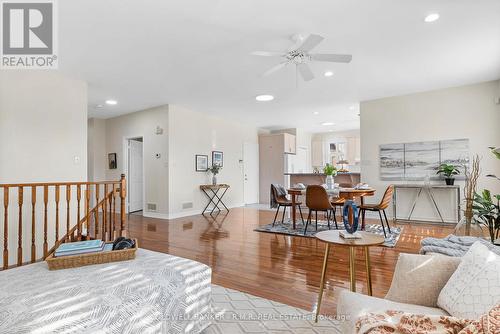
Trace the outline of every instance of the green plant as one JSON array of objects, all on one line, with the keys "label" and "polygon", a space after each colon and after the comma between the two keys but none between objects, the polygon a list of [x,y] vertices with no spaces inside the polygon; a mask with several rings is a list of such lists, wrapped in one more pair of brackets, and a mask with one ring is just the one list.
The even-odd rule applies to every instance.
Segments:
[{"label": "green plant", "polygon": [[337,169],[332,165],[328,163],[327,163],[323,169],[324,174],[328,176],[335,176],[337,173]]},{"label": "green plant", "polygon": [[218,174],[222,168],[222,167],[216,164],[214,165],[213,165],[207,169],[207,172],[209,172],[213,174],[214,176]]},{"label": "green plant", "polygon": [[482,224],[488,227],[489,232],[492,244],[499,236],[500,232],[500,195],[491,196],[490,190],[484,189],[481,194],[476,193],[474,196],[474,203],[473,207],[475,219],[478,223]]},{"label": "green plant", "polygon": [[447,178],[453,178],[453,176],[459,174],[460,172],[455,165],[449,164],[441,164],[438,169],[437,173],[435,174],[442,174]]},{"label": "green plant", "polygon": [[[489,147],[489,148],[491,151],[496,157],[496,158],[500,160],[500,147]],[[491,177],[496,179],[500,181],[500,178],[495,175],[491,174],[488,174],[487,177]]]},{"label": "green plant", "polygon": [[495,155],[497,159],[500,159],[500,147],[489,147],[489,148],[494,155]]}]

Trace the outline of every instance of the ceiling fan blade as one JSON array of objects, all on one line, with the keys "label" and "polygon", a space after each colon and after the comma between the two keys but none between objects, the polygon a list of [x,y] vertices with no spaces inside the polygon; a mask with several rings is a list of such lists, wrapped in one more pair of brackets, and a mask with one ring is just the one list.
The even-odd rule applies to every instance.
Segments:
[{"label": "ceiling fan blade", "polygon": [[310,34],[303,42],[302,44],[297,47],[297,50],[299,50],[307,52],[311,50],[315,47],[324,39],[322,36],[314,34]]},{"label": "ceiling fan blade", "polygon": [[334,62],[345,63],[349,63],[352,59],[352,55],[342,54],[310,54],[312,60],[319,61]]},{"label": "ceiling fan blade", "polygon": [[304,81],[309,81],[313,79],[314,77],[314,75],[309,66],[309,65],[308,65],[304,63],[297,65],[297,68],[301,75]]},{"label": "ceiling fan blade", "polygon": [[273,67],[264,73],[263,76],[267,76],[281,69],[287,65],[287,62],[283,62]]},{"label": "ceiling fan blade", "polygon": [[265,56],[269,57],[278,56],[283,56],[284,54],[280,52],[276,52],[260,51],[255,51],[250,54],[257,56]]}]

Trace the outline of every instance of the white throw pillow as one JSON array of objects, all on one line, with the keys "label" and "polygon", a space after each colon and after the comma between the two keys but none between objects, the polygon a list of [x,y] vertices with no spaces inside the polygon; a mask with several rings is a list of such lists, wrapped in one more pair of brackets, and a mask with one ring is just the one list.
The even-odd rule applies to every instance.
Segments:
[{"label": "white throw pillow", "polygon": [[452,257],[440,255],[422,255],[401,253],[397,262],[391,286],[385,298],[392,301],[409,304],[415,304],[430,307],[437,307],[437,299],[442,289],[448,281],[457,268],[461,261],[461,257]]},{"label": "white throw pillow", "polygon": [[437,305],[454,317],[472,319],[478,319],[482,314],[486,313],[495,305],[500,302],[500,257],[491,251],[484,245],[480,242],[475,242],[464,256],[457,269],[450,278],[439,294]]}]

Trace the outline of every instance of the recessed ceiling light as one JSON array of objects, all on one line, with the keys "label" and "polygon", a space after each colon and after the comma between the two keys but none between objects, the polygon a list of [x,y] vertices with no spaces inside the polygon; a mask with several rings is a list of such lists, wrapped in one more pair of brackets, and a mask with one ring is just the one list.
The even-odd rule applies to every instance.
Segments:
[{"label": "recessed ceiling light", "polygon": [[439,18],[440,17],[438,13],[432,13],[428,15],[424,18],[424,22],[428,23],[437,21]]},{"label": "recessed ceiling light", "polygon": [[324,74],[325,77],[329,77],[333,76],[334,73],[331,71],[328,71],[324,72]]},{"label": "recessed ceiling light", "polygon": [[357,108],[353,105],[349,107],[349,111],[350,109],[351,111],[356,109]]},{"label": "recessed ceiling light", "polygon": [[330,126],[335,124],[332,122],[324,122],[320,124],[324,126]]},{"label": "recessed ceiling light", "polygon": [[319,113],[320,112],[316,111],[312,113],[315,115],[319,115]]},{"label": "recessed ceiling light", "polygon": [[274,99],[274,96],[270,95],[259,95],[255,97],[256,100],[260,102],[264,102],[271,101]]},{"label": "recessed ceiling light", "polygon": [[104,107],[102,104],[98,104],[94,107],[97,109],[100,109]]},{"label": "recessed ceiling light", "polygon": [[334,130],[329,130],[329,132],[334,132]]},{"label": "recessed ceiling light", "polygon": [[117,101],[115,100],[106,100],[105,103],[109,105],[116,105],[117,103]]}]

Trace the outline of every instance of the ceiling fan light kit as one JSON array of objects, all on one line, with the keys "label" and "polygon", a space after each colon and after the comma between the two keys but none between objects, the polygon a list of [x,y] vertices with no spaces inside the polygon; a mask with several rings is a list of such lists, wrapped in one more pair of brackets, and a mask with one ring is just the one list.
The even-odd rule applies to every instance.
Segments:
[{"label": "ceiling fan light kit", "polygon": [[[309,53],[310,51],[323,41],[324,37],[314,34],[310,34],[307,38],[303,38],[299,35],[295,35],[293,39],[297,42],[288,52],[282,53],[278,52],[256,51],[251,54],[258,56],[275,57],[284,58],[282,62],[276,65],[264,73],[265,77],[291,64],[295,65],[297,71],[305,82],[314,79],[314,74],[308,64],[315,61],[324,62],[349,63],[352,59],[352,55],[344,54],[317,54]],[[328,76],[332,76],[334,72],[328,71],[323,75]]]}]

